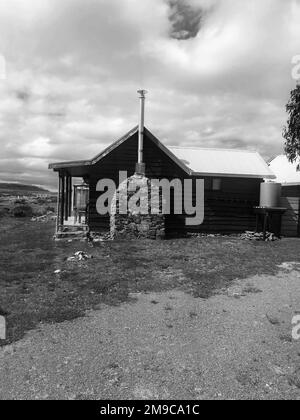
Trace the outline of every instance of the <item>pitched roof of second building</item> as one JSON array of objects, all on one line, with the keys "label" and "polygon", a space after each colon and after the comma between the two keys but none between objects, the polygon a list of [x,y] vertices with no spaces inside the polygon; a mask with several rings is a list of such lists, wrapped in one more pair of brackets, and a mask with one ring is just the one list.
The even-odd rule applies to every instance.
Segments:
[{"label": "pitched roof of second building", "polygon": [[300,172],[298,169],[299,166],[297,162],[291,163],[285,155],[279,155],[270,162],[270,166],[271,170],[275,173],[276,177],[276,181],[285,184],[300,184]]}]

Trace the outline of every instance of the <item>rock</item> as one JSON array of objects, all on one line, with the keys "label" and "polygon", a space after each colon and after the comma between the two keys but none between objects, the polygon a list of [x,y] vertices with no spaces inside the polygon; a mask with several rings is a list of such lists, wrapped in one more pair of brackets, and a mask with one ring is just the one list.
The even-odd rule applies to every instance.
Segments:
[{"label": "rock", "polygon": [[276,266],[278,267],[278,268],[290,271],[296,270],[300,268],[300,263],[298,262],[284,262],[281,264]]},{"label": "rock", "polygon": [[94,258],[92,256],[82,251],[76,251],[74,255],[67,258],[67,261],[70,262],[79,262]]},{"label": "rock", "polygon": [[[264,240],[264,237],[263,232],[259,232],[245,231],[245,233],[241,235],[240,236],[241,239],[248,240],[256,240],[254,241]],[[266,232],[266,236],[265,240],[266,242],[270,241],[274,241],[280,239],[276,237],[274,233],[268,232]]]},{"label": "rock", "polygon": [[31,221],[36,222],[47,222],[51,221],[56,220],[56,215],[52,212],[47,212],[47,214],[40,216],[35,216],[31,218]]},{"label": "rock", "polygon": [[274,325],[280,325],[280,320],[276,317],[269,314],[266,314],[266,317],[271,324]]},{"label": "rock", "polygon": [[300,369],[296,369],[295,372],[287,377],[289,385],[292,386],[296,387],[296,388],[300,389]]},{"label": "rock", "polygon": [[286,373],[281,367],[277,366],[273,366],[273,369],[276,374],[276,375],[280,376],[284,376]]}]

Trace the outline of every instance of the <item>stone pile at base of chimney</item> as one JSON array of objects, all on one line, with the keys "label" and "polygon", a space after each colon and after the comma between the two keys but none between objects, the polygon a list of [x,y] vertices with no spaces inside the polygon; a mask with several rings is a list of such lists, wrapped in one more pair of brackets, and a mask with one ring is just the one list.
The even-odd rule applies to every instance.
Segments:
[{"label": "stone pile at base of chimney", "polygon": [[[110,231],[112,239],[132,239],[136,238],[155,239],[165,239],[165,216],[161,211],[161,203],[152,201],[151,204],[151,180],[148,178],[140,174],[134,174],[119,186],[111,211],[110,222]],[[140,209],[148,210],[148,214],[144,214],[140,211],[132,211],[129,209],[126,214],[120,214],[119,209],[121,203],[128,202],[136,193],[139,188],[141,198]]]}]

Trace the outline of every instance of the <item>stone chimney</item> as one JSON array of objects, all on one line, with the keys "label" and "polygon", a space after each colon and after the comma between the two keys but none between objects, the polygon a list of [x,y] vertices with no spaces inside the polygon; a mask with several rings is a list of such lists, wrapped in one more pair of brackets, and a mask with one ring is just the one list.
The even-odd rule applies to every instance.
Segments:
[{"label": "stone chimney", "polygon": [[[137,238],[162,239],[165,237],[165,216],[162,211],[162,200],[159,196],[159,190],[156,195],[156,199],[153,199],[153,193],[151,180],[145,176],[144,149],[144,128],[145,90],[140,90],[140,112],[139,129],[138,152],[138,161],[136,164],[136,171],[134,175],[130,177],[119,185],[112,203],[110,221],[110,231],[112,239],[133,239]],[[126,210],[124,214],[124,206]]]}]

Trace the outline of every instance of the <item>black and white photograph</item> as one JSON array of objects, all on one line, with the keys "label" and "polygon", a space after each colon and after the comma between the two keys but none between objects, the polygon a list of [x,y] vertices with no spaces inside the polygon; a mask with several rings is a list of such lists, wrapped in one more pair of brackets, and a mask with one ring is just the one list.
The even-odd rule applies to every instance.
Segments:
[{"label": "black and white photograph", "polygon": [[0,0],[0,400],[93,401],[90,415],[129,418],[167,415],[205,417],[204,402],[222,400],[300,400],[300,0]]}]

